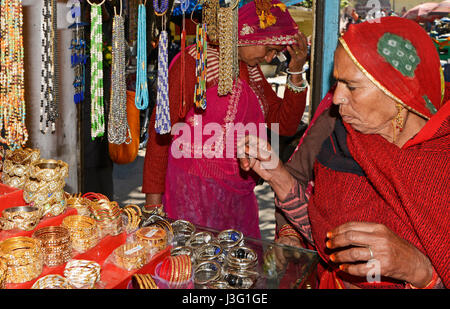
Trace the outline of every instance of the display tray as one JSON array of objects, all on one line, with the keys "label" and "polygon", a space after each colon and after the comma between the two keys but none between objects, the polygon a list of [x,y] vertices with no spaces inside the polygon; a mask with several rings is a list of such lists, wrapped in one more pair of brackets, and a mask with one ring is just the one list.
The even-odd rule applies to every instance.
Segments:
[{"label": "display tray", "polygon": [[[262,240],[244,236],[243,241],[243,245],[253,250],[257,255],[258,262],[255,270],[259,275],[251,289],[308,289],[317,287],[316,272],[319,257],[316,251],[279,244],[273,241]],[[196,232],[206,231],[210,232],[216,239],[220,231],[209,228],[196,225]],[[203,286],[195,285],[195,288],[206,288]],[[283,256],[284,261],[276,257]],[[174,242],[173,246],[176,247],[178,244]]]},{"label": "display tray", "polygon": [[[316,268],[318,260],[317,252],[310,250],[281,245],[274,242],[245,237],[240,245],[250,248],[257,254],[257,263],[254,271],[258,274],[250,289],[281,289],[316,288]],[[140,269],[128,271],[112,263],[110,257],[114,249],[125,243],[130,235],[123,232],[116,236],[105,236],[96,246],[84,253],[73,252],[72,259],[83,259],[97,262],[101,267],[100,279],[94,288],[99,289],[127,289],[132,288],[131,279],[134,273],[155,275],[155,269],[162,260],[171,254],[171,250],[183,244],[175,240],[171,245],[153,255],[150,261]],[[60,225],[64,217],[77,213],[75,209],[69,208],[62,215],[43,219],[33,231],[0,231],[0,241],[16,236],[31,236],[35,230],[43,226]],[[63,275],[65,264],[53,267],[44,266],[42,272],[39,277],[27,282],[18,284],[6,284],[6,289],[30,289],[38,279],[50,274]],[[205,231],[211,233],[215,239],[221,231],[205,227],[195,226],[197,232]],[[194,284],[188,288],[204,289],[210,286]],[[277,257],[281,254],[284,258],[284,263]],[[233,288],[229,286],[225,288]]]},{"label": "display tray", "polygon": [[13,207],[26,205],[26,203],[23,198],[23,190],[16,188],[8,186],[2,183],[0,183],[0,212],[4,209],[9,207]]}]

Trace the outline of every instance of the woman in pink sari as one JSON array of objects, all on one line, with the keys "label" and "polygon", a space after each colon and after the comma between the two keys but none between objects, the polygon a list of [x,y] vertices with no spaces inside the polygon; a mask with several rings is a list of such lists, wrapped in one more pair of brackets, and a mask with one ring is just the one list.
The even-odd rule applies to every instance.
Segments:
[{"label": "woman in pink sari", "polygon": [[[290,72],[301,72],[307,56],[307,41],[303,34],[299,33],[297,26],[283,4],[276,0],[260,0],[246,4],[239,9],[238,49],[239,59],[239,76],[233,83],[233,89],[229,95],[218,96],[218,67],[220,50],[216,46],[208,45],[207,54],[207,86],[206,95],[207,107],[204,111],[196,108],[194,103],[196,46],[186,47],[184,76],[185,84],[184,100],[186,105],[182,106],[179,95],[183,73],[180,54],[175,57],[169,69],[169,97],[172,134],[159,135],[154,131],[155,113],[153,113],[149,129],[150,135],[144,165],[143,191],[146,195],[147,206],[163,203],[165,212],[169,218],[187,220],[195,224],[220,230],[229,229],[237,229],[249,237],[260,238],[258,206],[254,191],[257,179],[256,174],[240,170],[236,154],[236,142],[239,129],[257,130],[259,136],[265,137],[266,125],[279,124],[279,134],[289,136],[294,134],[299,126],[306,102],[306,91],[307,85],[300,74],[290,75],[283,100],[278,97],[262,73],[259,64],[265,61],[269,63],[278,53],[286,48],[292,57],[288,67]],[[218,138],[217,131],[223,132],[224,136]],[[264,20],[260,16],[266,17],[270,15],[270,19]],[[226,127],[236,129],[226,131]]]}]

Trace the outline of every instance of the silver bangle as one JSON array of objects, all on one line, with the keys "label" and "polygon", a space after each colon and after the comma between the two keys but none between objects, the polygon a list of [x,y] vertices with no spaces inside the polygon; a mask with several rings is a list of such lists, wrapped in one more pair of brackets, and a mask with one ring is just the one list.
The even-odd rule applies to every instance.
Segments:
[{"label": "silver bangle", "polygon": [[287,74],[292,75],[299,75],[305,73],[306,71],[304,70],[296,72],[292,72],[288,69],[290,68],[287,68],[286,71]]},{"label": "silver bangle", "polygon": [[287,83],[286,85],[288,89],[296,93],[300,93],[304,91],[308,86],[308,84],[306,80],[303,80],[303,82],[301,86],[297,86],[293,84],[290,78],[290,76],[288,76],[287,79]]}]

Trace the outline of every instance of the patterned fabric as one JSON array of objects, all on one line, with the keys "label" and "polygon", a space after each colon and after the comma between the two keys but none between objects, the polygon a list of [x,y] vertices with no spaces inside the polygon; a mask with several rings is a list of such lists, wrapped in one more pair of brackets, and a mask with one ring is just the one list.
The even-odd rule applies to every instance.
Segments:
[{"label": "patterned fabric", "polygon": [[341,44],[355,63],[368,78],[387,95],[406,108],[423,117],[429,119],[433,114],[427,106],[425,95],[437,111],[443,104],[444,85],[442,81],[442,72],[438,53],[432,41],[426,32],[415,22],[401,17],[383,17],[382,19],[352,25],[339,40]]},{"label": "patterned fabric", "polygon": [[277,0],[272,0],[270,10],[275,22],[269,26],[261,28],[260,21],[260,16],[258,16],[255,1],[250,2],[239,8],[238,29],[238,45],[289,45],[295,43],[294,35],[298,33],[298,27],[288,11],[282,3]]},{"label": "patterned fabric", "polygon": [[92,141],[96,138],[104,135],[105,130],[103,92],[103,54],[102,47],[103,49],[102,30],[102,15],[101,6],[97,5],[91,5],[91,46],[90,50],[91,64],[91,134]]},{"label": "patterned fabric", "polygon": [[171,127],[169,108],[168,80],[168,35],[166,31],[162,31],[160,35],[159,45],[158,62],[158,79],[157,83],[158,87],[156,112],[156,116],[155,129],[158,134],[163,134],[170,133]]},{"label": "patterned fabric", "polygon": [[403,38],[397,35],[389,33],[387,33],[382,36],[378,42],[378,53],[390,63],[393,67],[399,71],[405,76],[410,77],[414,77],[414,73],[416,69],[420,62],[420,58],[418,57],[417,52],[415,48],[410,41]]}]

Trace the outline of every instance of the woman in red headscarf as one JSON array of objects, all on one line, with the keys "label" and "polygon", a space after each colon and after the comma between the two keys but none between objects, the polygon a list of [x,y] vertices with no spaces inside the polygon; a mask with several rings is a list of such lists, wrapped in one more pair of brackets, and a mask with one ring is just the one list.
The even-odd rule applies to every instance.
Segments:
[{"label": "woman in red headscarf", "polygon": [[[414,22],[396,17],[388,17],[351,26],[340,39],[335,55],[334,76],[337,82],[334,90],[325,98],[303,138],[302,143],[286,165],[279,164],[275,169],[266,169],[262,158],[241,159],[241,167],[245,170],[253,169],[271,184],[277,196],[276,203],[287,222],[279,231],[280,240],[289,237],[289,242],[299,245],[301,240],[316,248],[323,262],[320,271],[320,288],[432,288],[450,286],[450,209],[450,103],[444,104],[444,84],[439,58],[431,40],[423,29]],[[243,144],[251,147],[252,138],[247,138]]]},{"label": "woman in red headscarf", "polygon": [[[184,219],[196,224],[221,230],[234,228],[251,237],[260,238],[258,206],[254,191],[257,176],[253,173],[244,173],[240,170],[236,156],[235,143],[221,148],[217,139],[211,145],[210,141],[218,136],[216,130],[223,130],[231,125],[242,125],[246,128],[257,128],[262,135],[266,133],[265,124],[279,123],[279,135],[292,136],[299,126],[306,102],[306,91],[307,85],[300,74],[307,58],[307,41],[304,35],[299,32],[297,26],[284,5],[277,0],[257,0],[248,3],[239,8],[238,39],[239,77],[234,81],[232,91],[227,95],[219,95],[218,87],[220,70],[219,66],[221,50],[215,45],[209,43],[207,48],[206,111],[195,107],[194,100],[196,59],[197,55],[195,46],[186,48],[184,69],[180,54],[174,58],[169,69],[169,87],[170,117],[173,128],[172,134],[159,135],[154,131],[155,113],[153,113],[149,128],[150,133],[145,160],[142,192],[146,193],[146,201],[149,206],[162,203],[167,216],[174,219]],[[265,78],[260,68],[259,64],[265,61],[270,63],[277,53],[286,48],[290,54],[289,70],[295,74],[289,76],[287,88],[283,99],[279,98]],[[185,83],[184,104],[180,97],[180,91],[182,76]],[[198,136],[197,131],[202,139],[196,144]],[[226,42],[231,49],[232,42]],[[212,128],[216,129],[213,135]]]}]

